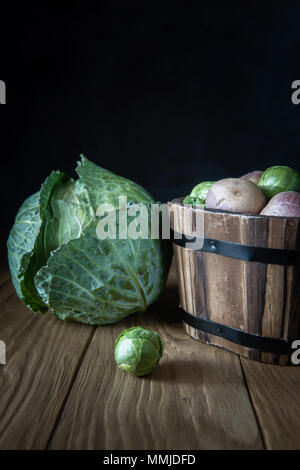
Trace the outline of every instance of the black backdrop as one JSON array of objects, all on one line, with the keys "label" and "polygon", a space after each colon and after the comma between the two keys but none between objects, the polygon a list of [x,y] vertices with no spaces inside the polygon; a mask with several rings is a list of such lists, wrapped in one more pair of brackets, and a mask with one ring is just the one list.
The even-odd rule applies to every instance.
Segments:
[{"label": "black backdrop", "polygon": [[7,106],[0,106],[2,215],[1,228],[9,228],[17,210],[24,198],[36,190],[52,169],[61,169],[73,176],[79,153],[83,152],[90,159],[104,167],[136,181],[146,187],[157,200],[165,201],[188,192],[196,183],[206,179],[215,180],[278,164],[299,167],[300,135],[300,106],[293,105],[291,83],[300,77],[300,3],[296,1],[200,2],[91,2],[59,2],[40,2],[39,6],[10,4],[10,8],[1,6],[1,40],[0,79],[5,80],[7,88]]}]

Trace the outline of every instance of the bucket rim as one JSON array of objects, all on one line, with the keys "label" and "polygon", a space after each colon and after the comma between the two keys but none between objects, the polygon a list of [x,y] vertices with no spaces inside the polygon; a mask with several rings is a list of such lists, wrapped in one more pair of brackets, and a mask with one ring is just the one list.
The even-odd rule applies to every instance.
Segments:
[{"label": "bucket rim", "polygon": [[263,219],[277,219],[286,220],[293,221],[291,220],[299,221],[300,217],[281,216],[269,215],[252,214],[248,214],[217,209],[213,209],[197,207],[192,207],[191,205],[183,204],[184,197],[179,197],[167,202],[169,206],[175,206],[183,208],[187,208],[191,209],[196,212],[205,213],[211,213],[220,214],[220,216],[228,215],[228,216],[241,218],[245,218],[249,219],[249,218],[262,220]]}]

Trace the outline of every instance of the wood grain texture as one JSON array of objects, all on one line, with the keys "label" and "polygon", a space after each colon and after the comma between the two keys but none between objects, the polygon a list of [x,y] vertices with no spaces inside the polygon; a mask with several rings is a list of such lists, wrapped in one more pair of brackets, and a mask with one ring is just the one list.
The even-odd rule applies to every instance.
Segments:
[{"label": "wood grain texture", "polygon": [[[216,254],[190,250],[174,245],[174,250],[177,262],[179,277],[180,302],[184,310],[198,317],[210,320],[251,333],[274,338],[282,338],[289,340],[300,337],[300,266],[284,266],[244,261],[223,256]],[[171,214],[171,227],[177,232],[189,235],[198,235],[195,217],[203,216],[204,237],[216,239],[254,246],[294,250],[300,248],[300,219],[256,216],[250,216],[226,212],[205,210],[200,208],[190,210],[191,218],[185,217],[186,208],[179,199],[169,203]],[[259,361],[284,364],[288,363],[287,355],[272,354],[235,344],[223,338],[205,333],[185,324],[187,333],[199,340],[222,347]]]},{"label": "wood grain texture", "polygon": [[[7,271],[0,274],[0,339],[5,339],[7,346],[7,365],[0,365],[0,449],[173,449],[221,449],[300,448],[299,407],[300,367],[289,368],[262,364],[242,358],[242,369],[239,355],[196,341],[184,333],[179,313],[176,273],[173,265],[170,273],[168,286],[159,301],[143,315],[135,315],[118,324],[95,329],[71,323],[64,323],[50,315],[39,316],[26,309],[15,294]],[[117,369],[113,359],[113,342],[123,328],[140,324],[159,331],[166,343],[166,351],[156,370],[146,378],[135,378]]]},{"label": "wood grain texture", "polygon": [[[245,385],[238,357],[224,350],[214,348],[193,340],[184,333],[178,313],[178,301],[176,281],[172,270],[168,286],[162,298],[143,315],[134,315],[118,324],[105,327],[98,328],[83,361],[68,401],[50,443],[50,449],[245,449],[259,449],[263,446],[257,424]],[[114,341],[122,330],[136,325],[141,325],[158,331],[165,342],[165,352],[163,358],[153,373],[145,378],[136,378],[125,373],[116,367],[113,355]]]},{"label": "wood grain texture", "polygon": [[242,364],[255,410],[260,423],[266,448],[276,450],[300,450],[300,367],[289,367],[273,366],[256,362],[241,357]]},{"label": "wood grain texture", "polygon": [[12,286],[8,272],[0,274],[0,339],[6,343],[6,365],[0,365],[0,449],[43,449],[47,444],[51,431],[55,424],[82,354],[91,334],[91,328],[74,324],[65,324],[48,314],[41,316],[28,310],[17,297]]}]

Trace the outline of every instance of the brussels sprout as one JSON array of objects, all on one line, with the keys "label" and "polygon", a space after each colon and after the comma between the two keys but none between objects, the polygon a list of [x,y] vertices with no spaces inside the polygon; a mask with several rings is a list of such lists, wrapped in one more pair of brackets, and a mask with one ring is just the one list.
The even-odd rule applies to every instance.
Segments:
[{"label": "brussels sprout", "polygon": [[141,376],[146,375],[153,371],[163,354],[164,346],[163,342],[157,332],[141,327],[132,327],[132,328],[125,330],[120,334],[115,343],[115,360],[119,368],[136,376]]},{"label": "brussels sprout", "polygon": [[215,182],[213,181],[205,181],[200,183],[194,187],[189,195],[184,198],[183,203],[186,204],[190,204],[194,206],[204,206],[205,204],[207,193],[210,188]]},{"label": "brussels sprout", "polygon": [[263,192],[268,201],[270,199],[274,196],[279,193],[289,191],[293,191],[300,192],[300,176],[298,171],[286,166],[274,166],[269,168],[263,173],[258,182],[258,185]]}]

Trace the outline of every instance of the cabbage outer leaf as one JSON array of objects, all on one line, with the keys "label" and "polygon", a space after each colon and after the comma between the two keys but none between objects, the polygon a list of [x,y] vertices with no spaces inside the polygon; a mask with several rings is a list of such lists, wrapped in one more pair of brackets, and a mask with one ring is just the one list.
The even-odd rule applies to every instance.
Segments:
[{"label": "cabbage outer leaf", "polygon": [[48,257],[48,255],[43,248],[43,224],[49,201],[56,186],[62,183],[65,179],[65,174],[58,171],[53,171],[42,186],[40,191],[32,195],[25,200],[18,212],[7,242],[8,255],[8,259],[12,280],[15,288],[18,295],[28,307],[35,311],[46,312],[48,308],[37,293],[34,283],[34,276],[36,272],[44,263]]},{"label": "cabbage outer leaf", "polygon": [[49,305],[51,311],[63,320],[70,320],[95,325],[114,323],[134,312],[144,312],[148,306],[159,296],[165,284],[167,272],[166,255],[161,240],[143,239],[111,239],[99,240],[96,233],[97,219],[85,229],[79,238],[70,241],[51,253],[48,263],[38,271],[35,277],[35,282],[38,291],[44,302]]},{"label": "cabbage outer leaf", "polygon": [[117,175],[94,164],[81,155],[81,159],[76,169],[79,178],[75,183],[75,191],[85,203],[86,210],[93,210],[95,216],[98,207],[102,204],[111,204],[117,210],[119,206],[119,196],[126,196],[128,203],[133,202],[137,203],[142,202],[154,202],[152,196],[143,188],[139,185],[123,177]]}]

